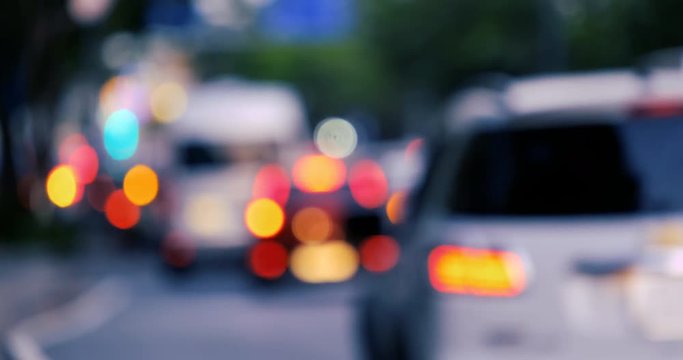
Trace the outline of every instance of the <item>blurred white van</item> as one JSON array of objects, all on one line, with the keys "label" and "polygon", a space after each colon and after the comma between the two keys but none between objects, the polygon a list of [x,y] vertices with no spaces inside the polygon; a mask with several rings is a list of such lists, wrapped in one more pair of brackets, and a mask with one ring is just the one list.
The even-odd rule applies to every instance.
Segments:
[{"label": "blurred white van", "polygon": [[275,160],[279,147],[303,140],[308,134],[303,103],[295,91],[284,85],[272,83],[259,83],[228,79],[223,79],[202,84],[189,92],[187,113],[170,126],[170,144],[173,148],[174,158],[165,181],[169,200],[165,223],[165,237],[162,244],[162,252],[165,262],[173,268],[186,268],[202,258],[225,253],[243,253],[252,240],[243,222],[245,205],[251,197],[253,179],[263,163]]}]

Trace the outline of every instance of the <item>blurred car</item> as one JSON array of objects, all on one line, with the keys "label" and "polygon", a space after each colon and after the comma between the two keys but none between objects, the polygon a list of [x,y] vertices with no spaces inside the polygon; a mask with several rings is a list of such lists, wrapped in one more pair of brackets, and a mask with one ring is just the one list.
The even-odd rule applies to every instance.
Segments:
[{"label": "blurred car", "polygon": [[298,95],[289,88],[278,84],[260,83],[223,79],[204,84],[190,92],[187,112],[182,118],[170,125],[170,143],[174,150],[174,161],[166,176],[167,210],[164,220],[165,238],[162,244],[162,252],[165,263],[174,268],[185,268],[201,260],[231,253],[243,256],[252,239],[243,222],[245,205],[251,198],[252,180],[262,164],[275,158],[279,147],[299,141],[307,135],[306,122],[302,103]]},{"label": "blurred car", "polygon": [[682,145],[683,121],[673,99],[625,107],[631,100],[644,98],[635,94],[606,111],[569,106],[553,113],[551,107],[528,115],[493,117],[488,121],[471,121],[465,126],[456,126],[434,154],[421,195],[411,213],[411,225],[403,230],[403,255],[396,269],[376,282],[358,308],[365,354],[374,359],[473,359],[610,358],[637,359],[667,358],[683,350],[682,308],[670,301],[682,291],[680,253],[683,242],[683,193],[679,185],[683,179]]},{"label": "blurred car", "polygon": [[[362,268],[370,272],[381,273],[392,269],[398,257],[398,246],[395,240],[387,235],[393,225],[399,222],[405,191],[410,189],[421,168],[421,157],[414,141],[362,144],[352,155],[342,159],[331,158],[306,145],[280,150],[280,162],[263,165],[254,181],[253,200],[245,212],[247,226],[256,239],[249,256],[250,268],[254,275],[267,280],[278,280],[289,274],[300,281],[308,283],[332,283],[345,281],[351,278]],[[404,165],[412,165],[408,170]]]}]

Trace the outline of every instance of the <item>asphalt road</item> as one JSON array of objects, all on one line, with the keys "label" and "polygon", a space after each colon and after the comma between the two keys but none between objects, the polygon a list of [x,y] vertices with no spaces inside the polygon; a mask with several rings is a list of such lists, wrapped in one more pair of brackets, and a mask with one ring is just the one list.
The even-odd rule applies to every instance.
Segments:
[{"label": "asphalt road", "polygon": [[74,306],[73,311],[63,325],[54,325],[55,321],[47,321],[50,334],[40,337],[49,340],[42,344],[43,351],[49,359],[79,360],[84,359],[166,359],[346,359],[358,359],[354,336],[355,330],[353,303],[358,291],[358,282],[329,286],[306,286],[290,283],[267,287],[243,276],[237,269],[229,268],[204,270],[189,277],[174,280],[164,275],[154,260],[146,259],[131,265],[122,266],[102,276],[115,285],[97,290]]}]

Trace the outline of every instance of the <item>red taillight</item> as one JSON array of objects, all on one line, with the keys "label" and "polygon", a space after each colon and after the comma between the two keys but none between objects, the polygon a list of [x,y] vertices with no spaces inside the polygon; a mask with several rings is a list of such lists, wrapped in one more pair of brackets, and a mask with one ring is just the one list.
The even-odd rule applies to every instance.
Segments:
[{"label": "red taillight", "polygon": [[279,243],[271,241],[261,241],[252,248],[249,257],[249,265],[253,273],[261,278],[273,280],[279,278],[286,272],[288,265],[289,255],[285,247]]},{"label": "red taillight", "polygon": [[669,100],[665,99],[658,100],[653,100],[634,105],[631,111],[632,115],[638,117],[648,117],[650,118],[667,117],[683,115],[683,102],[676,99]]},{"label": "red taillight", "polygon": [[284,205],[288,200],[290,192],[290,182],[287,172],[281,166],[274,164],[270,164],[262,167],[257,174],[254,181],[252,191],[252,196],[255,198],[269,198],[275,201],[281,205]]},{"label": "red taillight", "polygon": [[497,250],[471,248],[448,245],[443,245],[432,250],[429,256],[428,262],[429,278],[432,286],[438,291],[444,293],[453,293],[483,296],[494,296],[509,297],[518,295],[525,289],[527,282],[525,270],[522,259],[515,253]]},{"label": "red taillight", "polygon": [[349,185],[352,196],[357,203],[363,207],[371,209],[379,207],[386,201],[388,194],[388,184],[384,172],[379,164],[371,160],[362,160],[355,164],[351,169],[349,177]]},{"label": "red taillight", "polygon": [[301,158],[295,163],[292,172],[293,183],[302,191],[312,193],[319,193],[332,192],[338,190],[343,186],[346,175],[346,168],[344,162],[322,155],[309,155]]},{"label": "red taillight", "polygon": [[400,253],[400,248],[397,242],[392,238],[388,236],[376,235],[365,240],[360,246],[360,251],[361,263],[364,268],[371,272],[385,272],[390,270],[395,266],[399,259]]}]

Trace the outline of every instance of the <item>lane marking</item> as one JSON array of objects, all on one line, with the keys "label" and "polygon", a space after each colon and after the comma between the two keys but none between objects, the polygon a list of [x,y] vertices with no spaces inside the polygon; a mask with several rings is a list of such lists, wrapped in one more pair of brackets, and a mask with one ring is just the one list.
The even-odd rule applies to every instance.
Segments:
[{"label": "lane marking", "polygon": [[74,300],[56,309],[43,313],[38,314],[22,321],[9,332],[7,343],[8,350],[13,359],[20,360],[49,360],[43,349],[50,346],[78,338],[98,329],[124,310],[131,303],[131,293],[129,287],[121,280],[115,277],[110,277],[101,281]]}]

